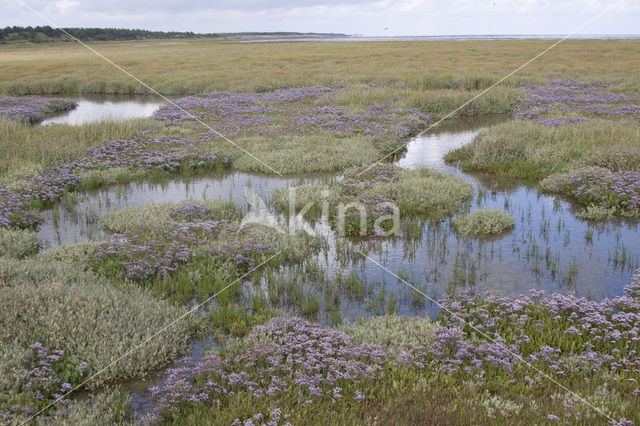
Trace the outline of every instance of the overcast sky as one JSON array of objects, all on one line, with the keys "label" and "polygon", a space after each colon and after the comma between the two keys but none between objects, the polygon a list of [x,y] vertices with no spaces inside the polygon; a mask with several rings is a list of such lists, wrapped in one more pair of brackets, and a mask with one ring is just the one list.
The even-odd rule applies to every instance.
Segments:
[{"label": "overcast sky", "polygon": [[[438,35],[466,34],[567,34],[618,1],[582,0],[491,0],[469,1],[462,0],[444,1],[418,0],[380,1],[356,0],[188,0],[173,1],[165,0],[1,0],[0,27],[15,25],[47,25],[48,23],[19,3],[25,3],[58,25],[64,27],[110,27],[205,32],[271,31],[328,32],[377,36]],[[625,0],[605,15],[583,29],[577,34],[640,34],[640,0]]]}]

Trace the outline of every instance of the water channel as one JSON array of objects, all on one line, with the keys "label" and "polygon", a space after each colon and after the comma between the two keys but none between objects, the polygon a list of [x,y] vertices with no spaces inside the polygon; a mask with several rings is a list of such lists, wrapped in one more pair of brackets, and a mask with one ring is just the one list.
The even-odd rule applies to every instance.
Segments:
[{"label": "water channel", "polygon": [[[493,176],[470,174],[444,162],[443,157],[447,152],[470,142],[483,129],[505,119],[505,118],[458,119],[447,122],[412,140],[397,165],[405,168],[428,167],[463,178],[474,186],[474,199],[468,211],[484,208],[505,209],[516,219],[515,229],[504,236],[486,240],[458,238],[448,219],[437,223],[421,223],[418,228],[394,238],[369,241],[368,259],[355,268],[360,276],[370,281],[384,282],[386,292],[407,296],[408,288],[378,264],[418,285],[427,295],[427,299],[436,300],[446,291],[472,287],[480,294],[490,292],[506,295],[523,294],[532,289],[548,293],[573,291],[580,296],[597,299],[620,296],[638,265],[640,238],[637,221],[615,221],[604,223],[590,223],[577,218],[578,207],[567,200],[538,192],[537,187],[514,181],[506,182]],[[105,188],[82,194],[78,203],[62,204],[44,212],[45,220],[40,229],[40,238],[49,246],[104,239],[109,236],[99,220],[104,214],[128,206],[192,199],[216,199],[231,200],[246,213],[254,211],[256,207],[247,201],[247,187],[265,202],[268,210],[272,193],[276,188],[323,181],[335,176],[325,175],[281,177],[232,171],[220,174],[191,177],[173,176],[161,182],[145,181]],[[44,124],[55,122],[77,124],[91,119],[145,117],[152,113],[160,103],[131,101],[121,103],[106,99],[81,101],[75,111],[45,120]],[[143,388],[163,381],[163,374],[157,374],[125,386],[132,394],[132,409],[139,415],[149,410],[153,404]],[[429,300],[419,310],[405,297],[399,297],[398,314],[437,316],[438,306]],[[364,302],[344,299],[341,305],[342,318],[347,321],[372,313]],[[190,355],[199,358],[215,342],[210,337],[193,343]],[[334,251],[328,257],[318,256],[325,270],[331,272],[335,266]],[[324,233],[335,249],[334,236]],[[624,263],[620,255],[625,252]]]}]

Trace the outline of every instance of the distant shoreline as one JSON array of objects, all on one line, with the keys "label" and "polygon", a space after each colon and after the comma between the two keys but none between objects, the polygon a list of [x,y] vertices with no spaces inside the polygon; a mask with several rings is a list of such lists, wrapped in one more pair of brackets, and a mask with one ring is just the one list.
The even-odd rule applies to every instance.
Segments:
[{"label": "distant shoreline", "polygon": [[[390,36],[386,37],[378,36],[366,36],[352,35],[344,36],[297,38],[292,37],[284,38],[258,38],[246,40],[240,39],[228,41],[235,41],[247,43],[299,42],[347,42],[396,41],[483,41],[516,40],[555,40],[564,38],[567,34],[560,34],[554,35],[451,35],[427,36]],[[568,38],[578,40],[624,40],[628,39],[633,40],[640,39],[640,34],[617,35],[597,34],[590,35],[575,35]]]},{"label": "distant shoreline", "polygon": [[[203,33],[167,31],[153,31],[137,29],[97,28],[70,28],[58,29],[46,26],[38,27],[13,27],[0,28],[0,44],[55,43],[63,43],[75,41],[67,33],[82,41],[88,42],[113,41],[187,40],[214,40],[247,43],[310,42],[420,41],[468,41],[501,40],[552,40],[564,38],[565,34],[514,34],[500,35],[496,34],[466,35],[394,36],[365,36],[357,34],[303,32],[248,32],[226,33]],[[605,40],[640,39],[640,34],[586,34],[570,36],[569,39],[590,40]]]}]

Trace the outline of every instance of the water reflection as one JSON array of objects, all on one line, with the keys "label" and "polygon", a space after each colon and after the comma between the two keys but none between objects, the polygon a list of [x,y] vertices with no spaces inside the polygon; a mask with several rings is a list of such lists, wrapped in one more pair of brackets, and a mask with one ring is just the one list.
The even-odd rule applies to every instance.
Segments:
[{"label": "water reflection", "polygon": [[[402,236],[393,239],[364,241],[363,245],[374,260],[365,262],[359,273],[366,279],[385,283],[387,294],[407,292],[406,286],[381,270],[376,261],[395,273],[405,275],[431,292],[436,299],[444,290],[453,291],[472,286],[482,293],[488,291],[509,295],[525,293],[531,289],[559,292],[575,291],[579,295],[598,299],[621,295],[623,287],[629,283],[640,253],[640,238],[636,222],[613,222],[596,226],[575,218],[576,207],[565,200],[539,193],[536,188],[517,182],[504,182],[487,175],[471,175],[443,162],[443,157],[448,151],[470,142],[481,130],[504,119],[497,118],[451,121],[410,142],[405,156],[397,162],[399,166],[410,168],[426,166],[459,176],[472,184],[475,189],[474,199],[468,210],[483,208],[506,209],[516,220],[515,230],[501,238],[486,240],[458,238],[448,219],[437,223],[404,222]],[[46,212],[40,235],[50,246],[104,238],[106,234],[98,219],[106,213],[123,207],[188,199],[230,199],[246,212],[250,211],[246,198],[247,188],[269,204],[273,190],[281,187],[322,181],[327,175],[296,177],[283,177],[231,172],[220,176],[176,177],[162,183],[142,182],[109,188],[85,194],[80,203]],[[331,272],[336,270],[335,241],[330,241],[331,250],[323,261],[325,270]],[[345,309],[345,317],[355,317],[366,312],[367,308],[361,302]],[[399,303],[399,312],[415,314],[410,303]],[[619,254],[625,251],[624,263]]]},{"label": "water reflection", "polygon": [[[478,293],[490,292],[507,295],[527,293],[531,289],[565,293],[569,291],[596,299],[619,296],[637,266],[640,244],[637,222],[619,221],[595,225],[575,218],[576,206],[560,198],[539,193],[535,187],[514,181],[505,182],[488,175],[471,175],[443,162],[443,157],[449,151],[470,142],[483,129],[504,119],[496,118],[451,121],[410,142],[406,154],[397,164],[407,168],[426,166],[463,178],[474,186],[474,198],[468,209],[491,208],[507,210],[516,220],[515,229],[507,235],[490,240],[459,239],[448,219],[436,223],[404,221],[401,236],[391,239],[369,239],[360,243],[371,259],[352,266],[360,277],[375,283],[376,291],[382,288],[388,297],[393,294],[397,301],[397,312],[401,314],[438,316],[438,305],[428,300],[416,308],[416,293],[394,277],[381,269],[379,263],[418,287],[435,301],[445,292],[474,287]],[[40,237],[51,245],[56,245],[105,238],[106,234],[98,219],[106,213],[127,206],[191,199],[230,199],[244,211],[269,215],[269,201],[275,188],[323,181],[330,176],[279,177],[237,172],[229,172],[218,176],[172,177],[161,183],[145,181],[86,193],[80,202],[45,212],[46,220],[40,231]],[[151,396],[142,389],[164,382],[166,375],[159,373],[142,382],[133,381],[125,386],[131,393],[134,412],[140,416],[152,408]],[[315,232],[329,237],[328,250],[317,257],[327,275],[334,276],[343,267],[338,260],[338,241],[320,224],[316,224]],[[344,321],[371,314],[371,307],[366,300],[342,297],[339,306]],[[214,343],[210,337],[193,343],[191,355],[198,358]],[[265,287],[248,283],[245,291],[266,291]],[[317,292],[322,283],[312,282],[303,291]],[[322,297],[318,321],[327,323]],[[624,263],[619,254],[626,252]]]},{"label": "water reflection", "polygon": [[173,177],[161,182],[134,182],[130,184],[102,189],[85,193],[79,202],[66,206],[62,203],[53,210],[46,211],[44,216],[45,220],[40,229],[39,234],[42,241],[51,246],[101,239],[105,237],[106,233],[98,220],[106,213],[129,206],[193,199],[201,200],[216,199],[233,201],[242,211],[249,212],[245,189],[249,187],[262,199],[268,201],[274,189],[286,186],[319,182],[324,178],[321,174],[303,177],[283,177],[232,172],[218,175],[208,175],[192,177]]},{"label": "water reflection", "polygon": [[[429,223],[401,239],[382,242],[377,249],[377,254],[369,254],[376,262],[368,261],[363,273],[375,279],[392,281],[391,291],[403,291],[406,286],[382,271],[376,261],[396,273],[402,273],[422,282],[436,296],[446,290],[451,291],[472,286],[481,294],[487,292],[509,295],[525,294],[531,289],[544,290],[548,293],[574,291],[579,295],[599,299],[621,295],[638,263],[640,244],[637,221],[615,221],[604,224],[595,224],[577,219],[575,215],[579,209],[571,203],[558,197],[539,193],[535,187],[516,181],[506,181],[484,174],[468,174],[455,167],[444,163],[443,157],[449,151],[471,142],[481,129],[499,122],[500,118],[453,121],[409,143],[407,153],[397,164],[403,167],[411,168],[427,166],[463,178],[475,187],[475,198],[468,212],[481,208],[506,209],[516,220],[516,228],[505,237],[492,240],[459,239],[451,227],[449,219],[437,224]],[[620,261],[623,250],[626,254],[625,262]],[[409,314],[407,305],[399,309]]]},{"label": "water reflection", "polygon": [[40,125],[59,124],[79,125],[91,122],[108,121],[120,121],[137,118],[143,118],[150,117],[164,102],[161,98],[146,96],[112,95],[85,95],[81,97],[64,97],[74,101],[78,104],[75,109],[49,117],[42,121]]}]

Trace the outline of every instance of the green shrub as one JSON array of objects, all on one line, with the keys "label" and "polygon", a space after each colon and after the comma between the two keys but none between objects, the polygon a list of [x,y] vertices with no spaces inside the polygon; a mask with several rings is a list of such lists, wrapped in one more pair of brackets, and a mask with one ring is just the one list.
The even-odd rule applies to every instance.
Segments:
[{"label": "green shrub", "polygon": [[28,230],[15,230],[3,228],[0,228],[0,256],[5,255],[14,258],[21,258],[32,255],[38,252],[39,248],[38,233]]},{"label": "green shrub", "polygon": [[430,219],[437,220],[454,213],[466,202],[472,197],[473,189],[469,183],[453,176],[426,168],[417,168],[413,170],[401,170],[399,183],[395,188],[389,187],[390,191],[397,204],[401,214],[405,216],[425,216]]},{"label": "green shrub", "polygon": [[366,343],[381,345],[384,350],[396,358],[404,351],[409,353],[415,351],[417,347],[427,347],[432,341],[438,324],[429,318],[412,317],[393,315],[385,315],[359,319],[353,323],[340,327],[341,330],[351,337],[353,343],[357,344]]},{"label": "green shrub", "polygon": [[509,230],[515,226],[515,219],[506,212],[501,210],[487,209],[482,209],[473,212],[469,215],[459,217],[452,219],[452,224],[457,232],[463,236],[478,237],[497,235]]},{"label": "green shrub", "polygon": [[[84,362],[88,363],[90,373],[94,373],[105,367],[117,358],[155,334],[181,315],[183,311],[153,297],[149,292],[134,286],[127,288],[117,288],[95,274],[84,270],[75,263],[37,259],[15,261],[5,258],[0,260],[0,282],[3,286],[0,301],[0,346],[25,347],[37,341],[51,349],[61,349],[74,365]],[[186,349],[189,340],[195,331],[196,320],[188,319],[179,322],[154,338],[91,381],[87,386],[92,388],[111,381],[139,376],[172,360]]]}]

